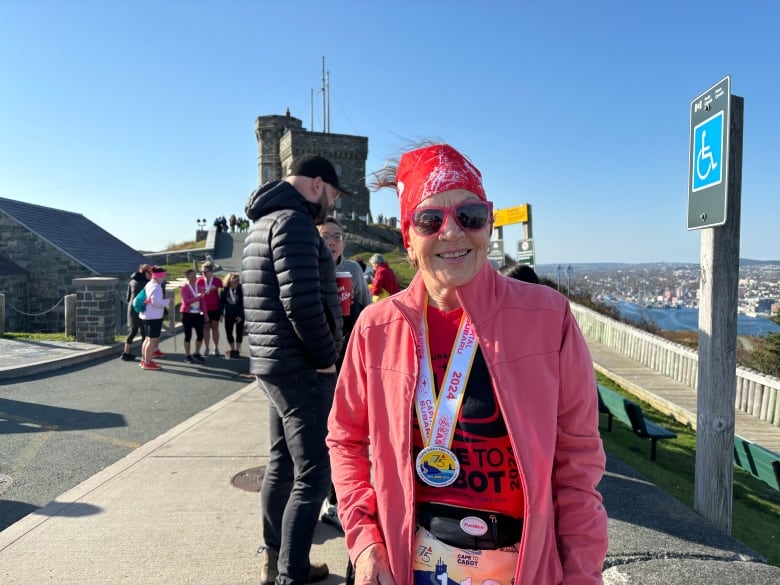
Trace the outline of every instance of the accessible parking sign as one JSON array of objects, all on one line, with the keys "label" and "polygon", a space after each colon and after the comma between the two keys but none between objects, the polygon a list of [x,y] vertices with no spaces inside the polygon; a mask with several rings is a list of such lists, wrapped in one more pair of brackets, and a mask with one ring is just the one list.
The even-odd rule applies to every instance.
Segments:
[{"label": "accessible parking sign", "polygon": [[727,200],[730,116],[730,75],[725,78],[696,98],[691,103],[691,124],[689,158],[688,216],[687,226],[689,230],[718,226],[726,222],[726,204]]}]

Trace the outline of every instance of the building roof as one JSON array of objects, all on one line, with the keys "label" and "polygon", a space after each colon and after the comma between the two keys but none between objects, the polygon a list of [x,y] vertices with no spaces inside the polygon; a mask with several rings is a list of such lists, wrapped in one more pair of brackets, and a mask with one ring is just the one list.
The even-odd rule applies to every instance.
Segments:
[{"label": "building roof", "polygon": [[152,263],[146,257],[80,214],[4,198],[0,197],[0,212],[8,216],[42,239],[69,256],[95,274],[119,274],[131,272],[143,263]]}]

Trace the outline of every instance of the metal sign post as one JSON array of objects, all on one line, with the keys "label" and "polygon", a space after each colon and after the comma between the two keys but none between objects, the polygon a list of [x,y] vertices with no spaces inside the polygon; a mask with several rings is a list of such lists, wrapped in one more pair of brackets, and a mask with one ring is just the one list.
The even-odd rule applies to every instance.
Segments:
[{"label": "metal sign post", "polygon": [[730,75],[725,78],[691,101],[688,197],[688,220],[687,225],[689,230],[723,225],[727,218],[726,202],[729,171],[728,163],[730,140]]},{"label": "metal sign post", "polygon": [[529,266],[533,269],[535,269],[535,259],[534,248],[532,239],[525,239],[517,242],[517,248],[516,261],[520,264],[524,264]]},{"label": "metal sign post", "polygon": [[[501,253],[500,268],[504,265],[505,261],[503,255],[503,226],[511,224],[523,223],[523,240],[518,243],[518,254],[517,261],[521,264],[527,264],[534,268],[533,234],[532,230],[531,205],[526,203],[514,207],[494,210],[493,222],[493,226],[496,230],[497,240],[492,240],[501,242]],[[491,260],[497,259],[497,252],[492,251],[495,255]]]},{"label": "metal sign post", "polygon": [[731,533],[733,488],[733,455],[735,415],[737,321],[744,99],[730,94],[730,77],[726,78],[692,102],[688,229],[701,229],[701,273],[699,315],[699,355],[697,389],[696,455],[694,509],[726,533]]},{"label": "metal sign post", "polygon": [[490,241],[490,248],[488,252],[488,259],[493,264],[494,268],[499,269],[503,268],[505,264],[505,257],[503,244],[503,240],[499,239]]}]

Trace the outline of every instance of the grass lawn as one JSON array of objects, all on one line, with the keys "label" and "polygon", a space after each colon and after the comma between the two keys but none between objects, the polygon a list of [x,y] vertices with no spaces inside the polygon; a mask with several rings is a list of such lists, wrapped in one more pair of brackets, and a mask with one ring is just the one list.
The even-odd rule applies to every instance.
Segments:
[{"label": "grass lawn", "polygon": [[[617,391],[639,404],[647,417],[677,433],[677,439],[658,441],[656,462],[649,459],[649,440],[636,436],[630,428],[615,420],[611,432],[604,431],[606,419],[602,417],[602,437],[605,449],[609,454],[618,458],[641,474],[647,479],[691,508],[694,503],[695,452],[696,440],[694,431],[639,400],[604,375],[597,373],[597,382]],[[732,535],[765,557],[770,564],[780,566],[780,493],[735,466],[734,473],[732,515]]]}]

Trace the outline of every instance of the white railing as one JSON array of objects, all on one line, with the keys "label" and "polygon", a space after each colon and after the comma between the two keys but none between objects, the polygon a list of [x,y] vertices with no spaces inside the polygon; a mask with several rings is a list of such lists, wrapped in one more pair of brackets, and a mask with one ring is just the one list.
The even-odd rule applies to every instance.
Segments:
[{"label": "white railing", "polygon": [[[686,386],[695,390],[697,382],[698,353],[690,349],[613,319],[580,305],[572,303],[572,311],[586,339],[601,343],[610,349]],[[740,411],[754,416],[776,426],[780,426],[780,379],[746,368],[738,366],[736,373],[736,390],[735,407]]]}]

